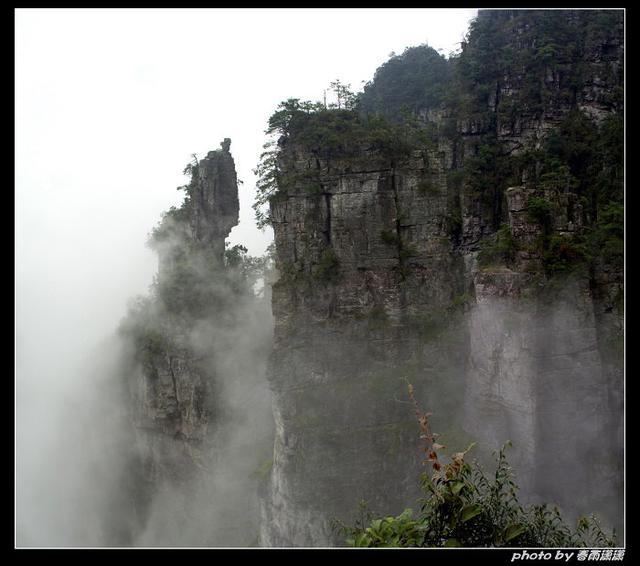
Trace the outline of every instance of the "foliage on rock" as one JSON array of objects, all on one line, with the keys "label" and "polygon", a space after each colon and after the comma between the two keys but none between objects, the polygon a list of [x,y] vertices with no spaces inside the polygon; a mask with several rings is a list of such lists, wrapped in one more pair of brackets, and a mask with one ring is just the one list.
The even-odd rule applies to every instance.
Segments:
[{"label": "foliage on rock", "polygon": [[421,413],[413,394],[413,388],[409,383],[409,397],[413,403],[425,454],[424,465],[426,469],[421,476],[421,487],[425,496],[420,502],[420,512],[415,515],[413,509],[405,509],[400,515],[375,517],[365,511],[354,526],[337,521],[335,526],[346,537],[345,541],[348,546],[365,547],[598,547],[615,545],[615,534],[606,535],[595,516],[578,518],[576,528],[571,528],[563,518],[559,509],[545,504],[523,506],[518,499],[518,490],[513,471],[506,458],[507,442],[496,454],[496,468],[492,475],[487,474],[477,462],[468,463],[467,456],[473,444],[447,458],[443,455],[446,447],[437,442],[438,434],[431,432],[429,419],[432,413]]}]

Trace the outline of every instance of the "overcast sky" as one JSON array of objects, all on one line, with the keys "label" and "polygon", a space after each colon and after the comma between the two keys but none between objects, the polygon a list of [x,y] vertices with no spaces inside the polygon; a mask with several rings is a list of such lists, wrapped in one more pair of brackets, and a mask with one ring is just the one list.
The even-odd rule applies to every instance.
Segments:
[{"label": "overcast sky", "polygon": [[[264,128],[277,103],[289,97],[320,100],[330,81],[338,78],[358,91],[392,52],[401,53],[405,47],[426,43],[447,54],[457,50],[475,10],[461,9],[18,9],[16,13],[16,297],[18,373],[37,373],[42,380],[54,370],[42,358],[53,353],[66,362],[79,355],[116,326],[125,311],[127,298],[146,292],[156,268],[155,256],[145,246],[146,237],[165,209],[181,203],[183,194],[175,189],[187,180],[180,174],[193,152],[202,158],[228,136],[240,180],[241,223],[231,234],[230,242],[246,244],[252,254],[261,255],[272,236],[255,228],[252,208],[255,178],[252,173],[265,140]],[[64,379],[63,362],[57,378]]]}]

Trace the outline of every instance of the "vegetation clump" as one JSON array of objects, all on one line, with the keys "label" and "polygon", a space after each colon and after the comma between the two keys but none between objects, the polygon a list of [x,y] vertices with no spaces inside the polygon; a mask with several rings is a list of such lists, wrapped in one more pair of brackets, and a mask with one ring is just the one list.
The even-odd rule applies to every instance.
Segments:
[{"label": "vegetation clump", "polygon": [[336,283],[340,277],[340,261],[333,247],[324,249],[321,255],[318,264],[314,266],[313,273],[314,277],[318,280],[330,283]]},{"label": "vegetation clump", "polygon": [[584,266],[589,256],[586,246],[580,239],[575,237],[556,234],[544,240],[544,248],[542,254],[543,265],[547,275],[551,276],[570,272],[577,268]]},{"label": "vegetation clump", "polygon": [[404,115],[403,111],[416,113],[420,110],[439,108],[445,97],[450,78],[450,66],[446,58],[428,45],[407,48],[401,55],[394,55],[376,71],[373,81],[365,85],[359,100],[359,111],[365,115],[382,116],[393,122],[399,123],[403,121]]},{"label": "vegetation clump", "polygon": [[365,512],[354,526],[335,521],[335,528],[342,533],[348,546],[362,547],[615,547],[615,534],[606,535],[595,516],[580,517],[575,528],[570,527],[563,518],[559,509],[546,504],[523,506],[518,499],[518,489],[513,472],[506,458],[507,443],[496,454],[496,470],[489,476],[477,462],[469,463],[467,456],[473,444],[462,451],[453,453],[446,462],[442,455],[446,447],[437,442],[437,434],[431,432],[429,418],[431,414],[421,412],[413,395],[413,388],[409,383],[409,396],[413,404],[424,446],[426,471],[421,475],[421,488],[425,495],[420,502],[420,510],[416,515],[412,509],[406,509],[397,516],[378,516]]},{"label": "vegetation clump", "polygon": [[146,361],[173,348],[184,348],[185,344],[178,344],[176,336],[180,334],[179,329],[190,327],[197,323],[228,317],[234,305],[259,298],[261,281],[263,290],[271,273],[272,257],[268,254],[262,257],[251,257],[244,245],[226,246],[220,259],[212,246],[195,241],[191,232],[191,217],[193,210],[193,190],[198,180],[198,163],[194,154],[193,159],[184,169],[184,174],[190,176],[189,183],[179,188],[185,194],[182,206],[170,208],[149,235],[148,246],[160,255],[160,269],[151,286],[149,295],[138,299],[132,303],[120,326],[120,333],[128,339],[139,357]]},{"label": "vegetation clump", "polygon": [[548,233],[552,227],[552,204],[543,197],[530,196],[527,202],[527,215],[530,221],[537,222],[543,229],[544,233]]},{"label": "vegetation clump", "polygon": [[[278,137],[270,142],[258,168],[258,195],[254,207],[261,227],[269,223],[268,203],[294,186],[311,188],[318,185],[318,168],[295,172],[283,159],[289,146],[296,145],[325,164],[337,158],[355,164],[376,154],[391,167],[414,152],[444,141],[451,144],[453,162],[448,175],[448,191],[455,197],[480,204],[480,212],[495,233],[506,220],[505,189],[525,183],[542,191],[574,192],[580,198],[582,225],[595,231],[586,260],[621,256],[620,239],[597,227],[605,210],[623,203],[624,147],[623,97],[619,96],[622,66],[602,70],[606,94],[599,95],[598,103],[610,110],[606,116],[597,120],[579,108],[588,77],[584,54],[607,42],[622,23],[621,15],[603,9],[585,12],[528,10],[508,11],[481,11],[473,21],[459,51],[446,57],[427,45],[408,48],[400,55],[393,54],[378,68],[372,80],[357,95],[338,80],[330,85],[338,103],[330,104],[289,99],[281,104],[269,120],[268,134]],[[506,127],[518,138],[518,124],[543,117],[543,112],[561,110],[562,119],[527,148],[503,134]],[[529,211],[541,221],[546,234],[550,234],[551,222],[543,202],[532,203]],[[445,218],[454,241],[461,239],[461,215],[456,209]],[[437,186],[425,179],[417,187],[419,193],[431,196],[437,194]]]},{"label": "vegetation clump", "polygon": [[304,101],[294,98],[281,102],[270,118],[265,132],[271,139],[266,143],[258,165],[254,171],[258,178],[256,196],[253,206],[258,226],[263,228],[271,222],[269,205],[295,187],[307,191],[319,186],[319,172],[317,167],[300,171],[291,164],[286,163],[286,149],[293,145],[303,149],[316,159],[316,164],[338,160],[347,168],[356,168],[366,165],[371,156],[380,158],[389,169],[396,162],[407,158],[415,148],[429,143],[428,132],[423,129],[414,115],[405,113],[403,119],[397,124],[380,115],[367,115],[359,111],[360,99],[339,81],[333,81],[332,88],[340,103],[327,105],[319,102]]},{"label": "vegetation clump", "polygon": [[512,263],[515,259],[515,255],[518,250],[518,246],[517,242],[511,233],[509,225],[504,223],[492,238],[486,240],[478,255],[478,260],[481,267],[486,268],[495,264],[508,265]]}]

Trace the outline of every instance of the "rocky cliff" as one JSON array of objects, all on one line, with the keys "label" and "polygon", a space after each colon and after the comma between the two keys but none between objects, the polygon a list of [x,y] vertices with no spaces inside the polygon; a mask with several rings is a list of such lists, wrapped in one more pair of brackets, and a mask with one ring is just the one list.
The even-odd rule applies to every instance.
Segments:
[{"label": "rocky cliff", "polygon": [[466,333],[453,323],[459,315],[456,300],[465,293],[461,258],[452,255],[443,217],[446,211],[446,193],[426,195],[416,189],[424,170],[425,157],[416,155],[413,162],[400,167],[370,158],[368,171],[348,171],[348,163],[298,159],[290,165],[295,168],[317,167],[323,183],[322,192],[310,197],[302,187],[290,191],[287,199],[274,204],[272,212],[281,280],[274,287],[275,344],[270,371],[276,419],[276,443],[269,505],[262,526],[264,543],[275,545],[318,545],[334,540],[326,518],[346,518],[363,498],[377,509],[399,510],[399,506],[415,497],[420,456],[414,417],[407,403],[405,379],[418,384],[424,401],[452,412],[458,411],[456,391],[462,388],[465,360],[457,353],[465,349]]},{"label": "rocky cliff", "polygon": [[346,109],[289,100],[271,117],[268,130],[280,136],[261,161],[258,205],[269,203],[265,218],[273,225],[278,281],[261,296],[255,294],[257,280],[267,281],[265,263],[249,257],[240,245],[229,249],[224,242],[238,219],[237,179],[229,142],[184,169],[191,176],[182,205],[167,212],[149,241],[159,256],[159,271],[151,293],[134,307],[121,327],[130,351],[125,371],[136,447],[126,474],[136,517],[120,536],[126,544],[213,546],[325,546],[343,543],[332,520],[353,522],[363,499],[374,513],[394,514],[417,504],[422,458],[420,431],[407,391],[410,383],[421,409],[432,412],[432,428],[453,452],[477,441],[476,456],[482,460],[509,439],[514,444],[511,456],[525,500],[558,503],[568,516],[595,511],[610,525],[621,527],[623,399],[623,24],[621,11],[524,11],[480,11],[458,56],[446,59],[427,46],[411,48],[387,61],[354,100],[341,91]]},{"label": "rocky cliff", "polygon": [[[388,74],[400,67],[409,93],[419,74],[409,63],[417,56],[411,50],[382,67],[365,90],[359,108],[394,121],[408,105],[415,115],[409,132],[385,145],[371,129],[359,130],[366,118],[354,111],[293,109],[277,148],[278,191],[270,198],[270,219],[274,228],[279,281],[273,288],[274,346],[269,372],[276,426],[273,467],[262,505],[261,542],[273,546],[314,546],[340,543],[330,519],[352,520],[361,499],[385,515],[415,504],[421,461],[419,430],[406,395],[407,381],[413,384],[422,408],[433,412],[433,427],[453,449],[475,439],[488,452],[509,439],[514,443],[514,463],[526,497],[559,503],[569,514],[594,511],[621,526],[622,335],[621,194],[620,159],[608,150],[621,142],[622,12],[504,12],[481,12],[458,58],[449,62],[447,83],[410,101],[388,99]],[[606,139],[605,157],[589,154],[589,141]]]},{"label": "rocky cliff", "polygon": [[[160,304],[155,306],[167,316],[158,328],[159,335],[150,337],[144,346],[144,360],[137,375],[132,392],[137,429],[146,437],[144,444],[148,449],[148,464],[153,470],[154,481],[159,477],[171,477],[177,481],[186,479],[197,468],[199,447],[209,439],[208,432],[215,408],[213,365],[208,358],[212,355],[192,339],[193,321],[179,319],[192,306],[185,301],[200,302],[204,297],[185,296],[195,290],[182,288],[174,294],[175,280],[185,275],[210,279],[224,285],[223,256],[226,238],[238,219],[237,183],[233,160],[227,148],[210,153],[198,163],[192,183],[187,223],[168,216],[155,234],[155,245],[159,252],[159,270],[158,283]],[[204,290],[208,302],[216,297],[208,290]]]},{"label": "rocky cliff", "polygon": [[139,300],[120,329],[131,351],[126,378],[129,390],[129,405],[135,433],[136,453],[129,467],[132,493],[136,501],[137,525],[129,535],[130,543],[143,545],[248,546],[257,536],[257,489],[256,468],[265,460],[272,443],[272,425],[264,371],[271,340],[269,304],[252,291],[260,269],[241,246],[227,248],[224,241],[238,221],[239,208],[237,178],[228,138],[219,150],[209,152],[205,158],[188,165],[185,172],[191,176],[182,205],[167,212],[150,237],[150,245],[159,255],[159,271],[149,296]]}]

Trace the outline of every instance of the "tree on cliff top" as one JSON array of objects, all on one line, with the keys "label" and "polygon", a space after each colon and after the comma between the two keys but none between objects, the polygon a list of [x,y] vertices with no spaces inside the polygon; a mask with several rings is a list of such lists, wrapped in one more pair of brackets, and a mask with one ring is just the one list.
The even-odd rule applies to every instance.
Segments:
[{"label": "tree on cliff top", "polygon": [[394,122],[402,121],[404,109],[414,113],[419,111],[439,107],[443,101],[450,78],[450,66],[446,58],[427,45],[420,46],[408,48],[400,55],[394,55],[389,60],[376,70],[373,81],[367,83],[359,98],[358,104],[360,112],[367,116],[380,115]]},{"label": "tree on cliff top", "polygon": [[358,111],[357,96],[338,80],[331,83],[338,102],[327,107],[321,102],[303,101],[293,98],[281,102],[269,119],[265,132],[269,137],[254,173],[258,178],[256,186],[256,197],[253,206],[258,227],[262,228],[270,223],[268,204],[275,198],[294,186],[305,187],[315,191],[318,187],[318,171],[309,169],[303,172],[290,165],[284,167],[282,158],[291,143],[309,155],[324,161],[338,160],[355,165],[375,153],[387,161],[389,167],[394,161],[408,157],[413,149],[430,143],[428,132],[417,124],[414,116],[404,112],[399,123],[391,122],[384,117],[376,115],[366,116]]}]

